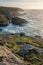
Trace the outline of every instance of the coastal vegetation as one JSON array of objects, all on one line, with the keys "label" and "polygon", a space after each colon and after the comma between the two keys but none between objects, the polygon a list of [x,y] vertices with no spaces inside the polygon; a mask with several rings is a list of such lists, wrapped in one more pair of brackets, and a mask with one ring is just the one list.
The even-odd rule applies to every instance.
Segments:
[{"label": "coastal vegetation", "polygon": [[[28,52],[24,51],[26,52],[22,58],[22,53],[20,56],[19,51],[22,50],[20,49],[24,47],[24,45],[28,44],[40,49],[43,49],[43,45],[42,47],[43,43],[43,42],[39,42],[37,39],[27,36],[24,35],[24,36],[20,34],[11,34],[7,35],[4,35],[0,37],[0,40],[3,41],[1,44],[2,47],[4,43],[4,47],[5,46],[11,50],[11,52],[24,61],[26,61],[26,63],[31,65],[31,64],[35,65],[33,64],[37,65],[39,63],[39,65],[41,64],[42,65],[43,65],[43,53],[40,54],[40,50],[38,53],[36,49],[33,49],[29,50],[28,48]],[[42,39],[41,38],[41,40],[42,40]],[[2,43],[3,43],[3,44],[2,45]],[[24,52],[23,51],[23,53],[24,53]]]}]

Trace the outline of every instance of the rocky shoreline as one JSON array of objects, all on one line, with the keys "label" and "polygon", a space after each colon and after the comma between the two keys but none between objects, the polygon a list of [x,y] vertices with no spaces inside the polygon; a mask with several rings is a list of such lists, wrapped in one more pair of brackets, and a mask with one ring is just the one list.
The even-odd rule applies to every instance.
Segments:
[{"label": "rocky shoreline", "polygon": [[[8,24],[10,21],[10,19],[12,24],[21,26],[27,23],[28,21],[24,19],[18,17],[19,15],[23,15],[18,12],[21,11],[22,13],[23,9],[17,8],[12,8],[8,7],[10,8],[4,7],[0,7],[0,28],[2,26],[6,26],[10,24]],[[9,21],[9,22],[8,23],[8,21]]]},{"label": "rocky shoreline", "polygon": [[[14,25],[15,25],[23,26],[28,23],[28,21],[24,19],[17,17],[15,17],[10,20],[9,20],[5,17],[2,16],[4,15],[0,15],[1,19],[0,17],[0,27],[7,26],[11,23]],[[3,17],[3,18],[2,19],[2,17]],[[5,21],[5,19],[6,19],[6,20]],[[11,21],[11,22],[10,23],[10,21]]]},{"label": "rocky shoreline", "polygon": [[12,23],[15,25],[23,26],[29,22],[24,19],[17,17],[16,17],[12,19]]}]

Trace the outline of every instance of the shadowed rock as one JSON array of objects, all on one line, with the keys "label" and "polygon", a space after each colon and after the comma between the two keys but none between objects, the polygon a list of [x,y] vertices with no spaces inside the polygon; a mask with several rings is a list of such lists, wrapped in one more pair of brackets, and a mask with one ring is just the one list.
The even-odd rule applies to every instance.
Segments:
[{"label": "shadowed rock", "polygon": [[30,51],[41,54],[43,54],[43,50],[39,48],[33,46],[29,44],[25,44],[18,52],[19,55],[22,56],[23,56]]},{"label": "shadowed rock", "polygon": [[0,62],[0,65],[7,65],[4,63]]},{"label": "shadowed rock", "polygon": [[24,56],[25,52],[26,54],[31,48],[32,50],[32,46],[28,44],[25,44],[20,50],[18,53],[20,56]]},{"label": "shadowed rock", "polygon": [[15,25],[23,26],[24,25],[28,23],[29,22],[24,19],[17,17],[16,17],[12,19],[12,23]]},{"label": "shadowed rock", "polygon": [[3,56],[0,56],[0,62],[4,61],[3,60]]}]

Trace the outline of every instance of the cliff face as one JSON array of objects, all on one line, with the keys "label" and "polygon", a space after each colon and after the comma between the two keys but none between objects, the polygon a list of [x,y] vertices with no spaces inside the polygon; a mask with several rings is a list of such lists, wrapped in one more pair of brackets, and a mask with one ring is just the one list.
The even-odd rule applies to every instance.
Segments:
[{"label": "cliff face", "polygon": [[4,26],[8,25],[8,22],[6,21],[8,21],[6,17],[4,16],[6,15],[0,14],[0,26]]}]

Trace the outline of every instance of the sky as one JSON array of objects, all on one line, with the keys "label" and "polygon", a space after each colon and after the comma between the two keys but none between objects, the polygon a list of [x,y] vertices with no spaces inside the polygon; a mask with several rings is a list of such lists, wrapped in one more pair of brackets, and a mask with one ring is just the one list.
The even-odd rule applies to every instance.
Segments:
[{"label": "sky", "polygon": [[18,7],[24,9],[43,9],[43,0],[0,0],[0,6],[13,7]]}]

